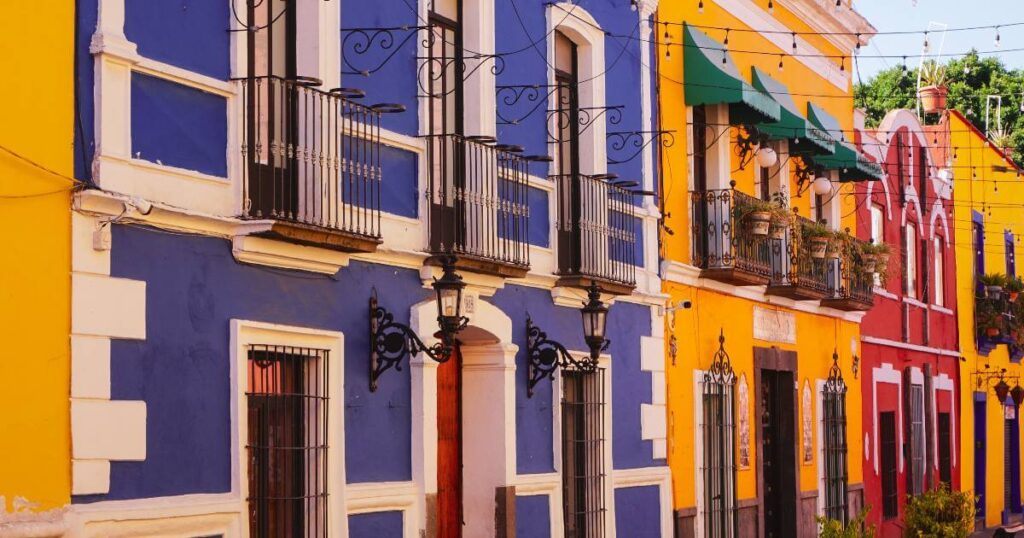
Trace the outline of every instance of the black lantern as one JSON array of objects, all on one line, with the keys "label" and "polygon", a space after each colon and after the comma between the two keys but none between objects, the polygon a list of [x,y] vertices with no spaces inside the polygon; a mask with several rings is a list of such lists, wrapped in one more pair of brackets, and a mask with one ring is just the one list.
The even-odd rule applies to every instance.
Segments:
[{"label": "black lantern", "polygon": [[415,355],[422,351],[435,361],[441,363],[448,361],[453,353],[456,341],[455,336],[468,324],[468,318],[461,316],[461,306],[462,294],[465,284],[455,270],[455,258],[450,256],[444,259],[441,278],[435,279],[432,286],[435,291],[438,311],[439,341],[430,346],[425,345],[410,327],[394,320],[394,316],[378,303],[376,289],[372,290],[370,301],[370,391],[376,391],[378,378],[388,369],[401,370],[401,360],[410,354]]},{"label": "black lantern", "polygon": [[588,299],[581,311],[582,317],[584,337],[590,349],[590,355],[592,362],[597,363],[600,353],[608,347],[609,341],[606,337],[606,326],[608,309],[600,299],[600,289],[593,281],[588,289]]},{"label": "black lantern", "polygon": [[1010,389],[1009,385],[1001,378],[998,383],[994,386],[994,390],[997,397],[1000,403],[1004,402]]},{"label": "black lantern", "polygon": [[1018,384],[1010,391],[1010,395],[1014,402],[1015,406],[1020,406],[1024,401],[1024,389]]}]

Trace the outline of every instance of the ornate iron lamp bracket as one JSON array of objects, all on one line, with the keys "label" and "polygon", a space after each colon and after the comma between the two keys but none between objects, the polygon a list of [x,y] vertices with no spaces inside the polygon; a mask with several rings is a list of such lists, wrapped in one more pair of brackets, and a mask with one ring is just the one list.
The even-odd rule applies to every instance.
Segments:
[{"label": "ornate iron lamp bracket", "polygon": [[409,326],[395,321],[393,314],[378,304],[376,289],[373,289],[369,300],[370,316],[370,376],[369,387],[371,392],[376,392],[379,377],[386,371],[392,368],[401,372],[401,361],[409,355],[415,356],[421,351],[438,363],[443,363],[449,360],[454,349],[455,341],[455,334],[468,324],[468,318],[462,317],[457,327],[450,334],[442,332],[440,341],[430,346],[426,345]]},{"label": "ornate iron lamp bracket", "polygon": [[842,371],[839,365],[839,356],[837,350],[833,352],[832,360],[833,362],[830,368],[829,373],[824,385],[824,391],[826,392],[842,394],[846,392],[847,387],[843,378]]},{"label": "ornate iron lamp bracket", "polygon": [[675,143],[674,130],[665,130],[647,131],[642,130],[638,131],[606,132],[608,152],[608,164],[614,165],[628,162],[640,155],[644,148],[653,143],[657,143],[664,148],[672,147]]},{"label": "ornate iron lamp bracket", "polygon": [[576,360],[563,345],[556,341],[549,339],[546,333],[533,323],[529,317],[527,323],[527,396],[532,397],[534,387],[543,379],[553,380],[555,371],[560,367],[564,368],[570,366],[583,370],[590,371],[596,367],[596,363],[591,360]]}]

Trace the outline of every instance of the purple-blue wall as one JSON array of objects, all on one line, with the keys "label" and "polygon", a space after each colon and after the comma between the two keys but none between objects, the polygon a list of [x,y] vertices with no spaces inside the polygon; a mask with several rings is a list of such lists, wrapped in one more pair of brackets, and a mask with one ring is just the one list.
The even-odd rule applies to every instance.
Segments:
[{"label": "purple-blue wall", "polygon": [[349,538],[401,538],[403,534],[403,528],[402,511],[386,511],[384,512],[374,512],[358,514],[348,516]]},{"label": "purple-blue wall", "polygon": [[550,497],[546,495],[533,495],[529,496],[515,496],[516,526],[516,538],[541,538],[550,536]]},{"label": "purple-blue wall", "polygon": [[659,487],[651,486],[619,488],[615,489],[616,529],[617,535],[632,538],[661,538],[661,513]]},{"label": "purple-blue wall", "polygon": [[238,11],[237,15],[244,23],[246,15],[244,1],[179,0],[125,0],[125,19],[124,30],[126,38],[136,44],[138,52],[143,56],[222,80],[229,78],[230,28],[230,12],[233,5]]}]

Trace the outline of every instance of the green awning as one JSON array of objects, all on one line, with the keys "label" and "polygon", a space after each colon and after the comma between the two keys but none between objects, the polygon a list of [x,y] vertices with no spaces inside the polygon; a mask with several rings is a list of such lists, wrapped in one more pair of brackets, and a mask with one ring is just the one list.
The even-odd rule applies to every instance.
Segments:
[{"label": "green awning", "polygon": [[770,97],[744,81],[731,57],[723,44],[714,40],[705,33],[684,24],[685,103],[690,106],[728,104],[730,109],[730,123],[735,125],[768,122],[776,122],[780,120],[780,106]]},{"label": "green awning", "polygon": [[826,169],[840,171],[840,181],[845,182],[854,181],[877,180],[883,179],[883,171],[879,164],[869,160],[858,151],[856,147],[842,139],[842,130],[837,120],[821,108],[813,103],[808,103],[808,117],[811,122],[826,132],[836,134],[841,138],[835,145],[835,154],[813,157],[814,163]]},{"label": "green awning", "polygon": [[786,86],[756,67],[752,67],[752,84],[754,88],[772,97],[780,106],[780,121],[772,123],[761,123],[756,126],[758,131],[776,139],[791,139],[790,153],[799,154],[830,154],[834,153],[835,140],[832,136],[808,122],[799,112]]}]

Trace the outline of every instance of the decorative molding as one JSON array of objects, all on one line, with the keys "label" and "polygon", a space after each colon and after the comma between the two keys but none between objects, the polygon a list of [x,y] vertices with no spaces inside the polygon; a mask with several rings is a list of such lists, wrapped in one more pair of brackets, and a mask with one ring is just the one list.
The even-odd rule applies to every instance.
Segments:
[{"label": "decorative molding", "polygon": [[875,337],[861,335],[861,342],[896,348],[935,354],[937,355],[960,358],[962,354],[958,351],[906,343]]},{"label": "decorative molding", "polygon": [[388,511],[401,511],[403,522],[403,538],[415,538],[419,535],[417,521],[419,520],[422,507],[420,500],[422,495],[417,484],[413,482],[379,482],[375,483],[359,483],[345,485],[346,513],[350,515]]},{"label": "decorative molding", "polygon": [[286,242],[251,236],[237,236],[232,239],[232,253],[234,258],[240,262],[307,271],[331,275],[336,274],[340,268],[348,265],[351,256],[346,253],[320,248],[298,245]]},{"label": "decorative molding", "polygon": [[672,517],[672,495],[671,472],[668,466],[662,467],[652,467],[629,469],[617,469],[612,472],[613,489],[649,486],[657,486],[659,491],[659,500],[660,536],[667,537],[672,535],[673,522]]}]

